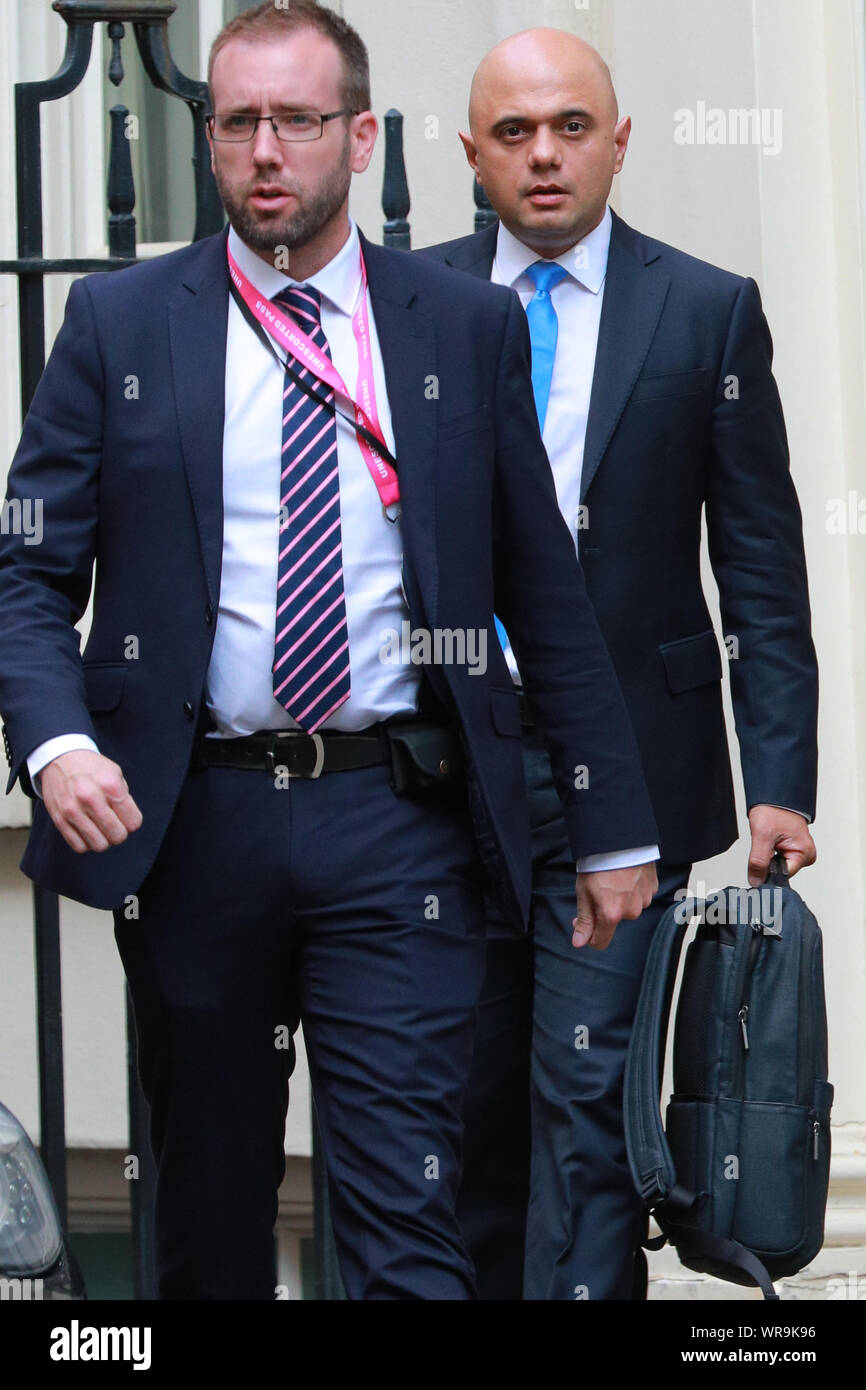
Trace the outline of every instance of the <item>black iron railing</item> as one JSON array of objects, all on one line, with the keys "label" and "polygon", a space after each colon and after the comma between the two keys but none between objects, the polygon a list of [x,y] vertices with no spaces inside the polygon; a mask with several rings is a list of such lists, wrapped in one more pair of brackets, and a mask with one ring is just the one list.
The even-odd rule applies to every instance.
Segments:
[{"label": "black iron railing", "polygon": [[[185,102],[192,116],[196,214],[194,240],[219,229],[224,217],[209,166],[205,132],[208,97],[206,84],[184,77],[171,58],[166,25],[176,6],[173,0],[54,0],[53,7],[67,24],[65,53],[58,72],[47,80],[15,84],[18,257],[0,263],[0,272],[16,274],[19,286],[19,329],[22,415],[26,414],[45,364],[44,275],[104,271],[125,267],[136,259],[135,194],[128,141],[125,135],[126,107],[119,105],[112,109],[108,185],[108,257],[46,259],[43,252],[41,106],[67,96],[79,86],[89,66],[96,24],[106,24],[113,47],[107,75],[116,86],[123,78],[122,40],[130,23],[144,67],[155,86]],[[67,1195],[59,915],[57,896],[35,885],[33,895],[42,1155],[65,1229],[67,1225]],[[139,1159],[139,1179],[130,1184],[136,1297],[154,1297],[152,1222],[154,1173],[148,1140],[147,1106],[137,1080],[135,1029],[127,995],[127,1043],[130,1149]]]}]

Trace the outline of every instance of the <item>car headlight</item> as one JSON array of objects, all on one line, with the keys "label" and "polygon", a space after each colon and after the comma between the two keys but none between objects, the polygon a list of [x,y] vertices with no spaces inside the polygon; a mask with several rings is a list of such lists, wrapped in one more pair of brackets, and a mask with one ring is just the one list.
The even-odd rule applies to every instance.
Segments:
[{"label": "car headlight", "polygon": [[55,1202],[41,1161],[22,1126],[5,1106],[0,1103],[0,1274],[32,1277],[47,1273],[57,1261],[63,1249],[63,1236]]}]

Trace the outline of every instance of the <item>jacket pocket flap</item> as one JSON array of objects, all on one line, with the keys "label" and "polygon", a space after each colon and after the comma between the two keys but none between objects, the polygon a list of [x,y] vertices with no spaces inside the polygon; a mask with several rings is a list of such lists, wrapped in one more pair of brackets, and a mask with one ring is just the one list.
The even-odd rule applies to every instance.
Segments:
[{"label": "jacket pocket flap", "polygon": [[715,632],[711,629],[699,634],[660,645],[659,649],[665,668],[668,688],[674,694],[722,679],[721,658]]},{"label": "jacket pocket flap", "polygon": [[119,704],[128,670],[127,663],[94,663],[84,665],[85,699],[88,709],[95,712],[114,710]]},{"label": "jacket pocket flap", "polygon": [[497,732],[503,735],[520,737],[522,732],[519,695],[517,691],[508,691],[494,688],[489,691],[492,721]]},{"label": "jacket pocket flap", "polygon": [[477,430],[489,428],[491,416],[486,404],[479,407],[441,421],[439,427],[440,437],[451,439]]},{"label": "jacket pocket flap", "polygon": [[638,378],[631,396],[632,401],[647,399],[695,394],[703,391],[706,374],[704,367],[682,372]]}]

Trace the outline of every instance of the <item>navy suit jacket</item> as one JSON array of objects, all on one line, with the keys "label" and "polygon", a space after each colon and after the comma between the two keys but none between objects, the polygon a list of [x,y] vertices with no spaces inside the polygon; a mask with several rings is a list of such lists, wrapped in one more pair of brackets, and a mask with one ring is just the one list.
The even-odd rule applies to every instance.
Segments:
[{"label": "navy suit jacket", "polygon": [[[773,803],[814,816],[817,772],[817,680],[799,507],[792,482],[781,405],[772,372],[772,344],[756,285],[636,232],[614,214],[580,485],[589,523],[577,536],[587,586],[636,731],[661,839],[661,856],[671,862],[693,862],[722,851],[736,839],[737,829],[721,693],[722,659],[700,579],[701,517],[705,513],[713,572],[718,585],[747,804]],[[489,281],[499,227],[424,250],[420,254]]]},{"label": "navy suit jacket", "polygon": [[[79,857],[65,845],[39,802],[22,866],[38,883],[98,907],[115,907],[137,889],[154,861],[189,766],[218,612],[223,529],[222,454],[228,289],[224,232],[149,263],[76,282],[69,295],[66,317],[29,412],[10,476],[9,497],[44,499],[44,538],[38,547],[10,534],[0,553],[0,707],[5,719],[11,785],[26,774],[25,756],[45,740],[60,733],[85,732],[121,766],[143,814],[143,826],[121,846]],[[470,760],[472,802],[482,848],[516,921],[527,917],[530,887],[528,817],[521,764],[519,704],[493,628],[494,604],[521,647],[526,685],[549,742],[575,855],[653,843],[657,833],[630,724],[555,495],[529,392],[529,332],[516,294],[466,281],[440,266],[363,242],[371,297],[383,355],[402,491],[405,586],[413,628],[488,629],[488,669],[483,676],[457,665],[430,666],[425,673],[433,692],[460,730]],[[82,660],[75,624],[87,605],[94,564],[93,622]]]}]

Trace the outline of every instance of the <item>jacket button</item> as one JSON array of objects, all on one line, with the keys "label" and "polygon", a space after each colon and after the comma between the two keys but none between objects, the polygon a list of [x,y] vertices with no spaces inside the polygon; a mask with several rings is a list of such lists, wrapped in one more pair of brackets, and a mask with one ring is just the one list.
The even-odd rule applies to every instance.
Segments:
[{"label": "jacket button", "polygon": [[212,604],[208,603],[205,610],[205,618],[208,625],[212,624],[213,620],[213,609]]},{"label": "jacket button", "polygon": [[192,721],[194,717],[194,708],[191,702],[185,701],[183,707],[183,711],[187,720]]},{"label": "jacket button", "polygon": [[449,768],[449,764],[447,759],[441,759],[439,766],[439,770],[441,775],[447,775]]}]

